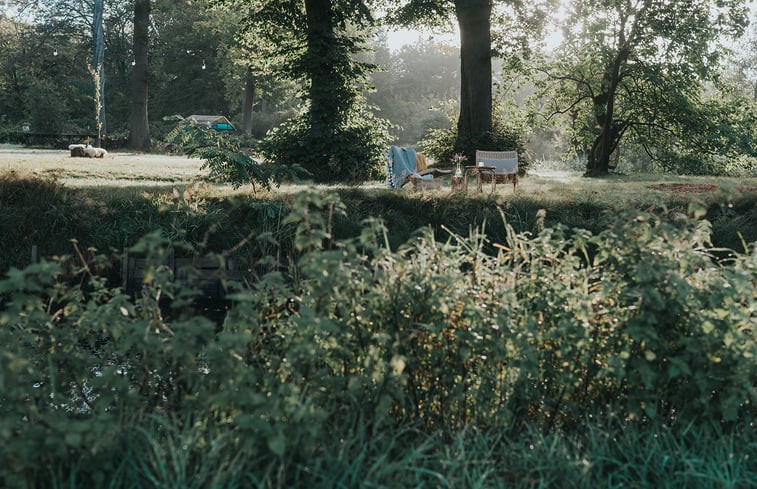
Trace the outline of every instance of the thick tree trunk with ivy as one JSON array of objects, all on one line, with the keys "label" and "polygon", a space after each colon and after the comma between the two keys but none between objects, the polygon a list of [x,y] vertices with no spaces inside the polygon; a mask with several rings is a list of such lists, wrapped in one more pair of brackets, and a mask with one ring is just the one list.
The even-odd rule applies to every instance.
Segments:
[{"label": "thick tree trunk with ivy", "polygon": [[475,145],[484,145],[492,127],[492,99],[491,82],[492,78],[490,25],[492,8],[491,0],[455,0],[455,10],[460,30],[461,76],[460,111],[458,122],[458,139],[457,146],[469,152],[475,151]]},{"label": "thick tree trunk with ivy", "polygon": [[285,29],[296,29],[296,35],[287,40],[282,36],[273,36],[280,47],[277,55],[289,66],[291,78],[304,83],[308,112],[286,122],[270,133],[260,144],[261,153],[270,161],[282,164],[300,165],[309,172],[313,180],[320,182],[360,182],[381,176],[388,137],[385,122],[375,117],[370,111],[362,95],[371,66],[356,60],[357,54],[362,51],[364,35],[373,23],[372,13],[365,0],[305,0],[301,2],[267,2],[258,19]]},{"label": "thick tree trunk with ivy", "polygon": [[150,148],[150,134],[148,120],[148,50],[149,40],[148,33],[151,8],[150,0],[135,0],[134,13],[134,23],[133,46],[135,63],[133,72],[130,129],[128,140],[128,145],[133,148],[145,150]]},{"label": "thick tree trunk with ivy", "polygon": [[606,93],[594,98],[596,120],[599,127],[599,133],[593,143],[590,151],[588,155],[587,168],[584,176],[601,176],[609,173],[610,161],[611,154],[617,143],[617,131],[614,127],[613,122],[614,103],[615,93],[610,94]]},{"label": "thick tree trunk with ivy", "polygon": [[307,22],[307,67],[310,83],[309,97],[311,126],[325,128],[339,125],[339,121],[333,117],[342,112],[349,101],[345,99],[345,83],[340,77],[335,58],[341,52],[336,46],[335,23],[332,0],[305,0],[305,6]]},{"label": "thick tree trunk with ivy", "polygon": [[617,128],[611,125],[603,124],[600,130],[600,135],[596,138],[588,155],[587,168],[584,176],[590,177],[608,175],[610,168],[611,156],[617,147],[619,140]]}]

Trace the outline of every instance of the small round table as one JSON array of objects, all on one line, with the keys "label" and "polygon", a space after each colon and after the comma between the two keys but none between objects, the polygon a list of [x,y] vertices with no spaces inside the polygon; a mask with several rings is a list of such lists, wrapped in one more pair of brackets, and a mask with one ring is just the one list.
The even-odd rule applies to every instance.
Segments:
[{"label": "small round table", "polygon": [[465,166],[465,176],[464,176],[466,187],[468,182],[468,175],[471,173],[475,173],[476,177],[477,190],[482,193],[482,183],[481,174],[490,174],[492,183],[492,191],[496,190],[496,183],[495,166],[483,166],[477,165],[475,166]]}]

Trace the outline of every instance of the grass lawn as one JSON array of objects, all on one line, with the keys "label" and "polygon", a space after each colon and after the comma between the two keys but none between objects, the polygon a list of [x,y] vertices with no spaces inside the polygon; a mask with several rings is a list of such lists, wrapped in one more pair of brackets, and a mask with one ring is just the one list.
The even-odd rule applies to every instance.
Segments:
[{"label": "grass lawn", "polygon": [[[81,188],[112,187],[132,187],[147,188],[161,186],[188,185],[201,179],[207,172],[200,170],[202,161],[182,156],[110,151],[103,159],[70,157],[68,150],[33,149],[12,145],[0,145],[0,174],[15,172],[22,176],[53,177],[65,185]],[[540,199],[576,199],[588,192],[593,195],[609,193],[618,198],[638,198],[649,200],[648,189],[663,192],[709,193],[715,191],[757,191],[757,178],[700,177],[667,175],[614,175],[601,179],[586,179],[576,172],[537,169],[520,181],[519,191]],[[369,191],[386,189],[382,181],[364,184],[359,188]],[[511,194],[512,185],[498,185],[497,196],[506,197]],[[296,192],[302,188],[298,185],[285,185],[280,190],[284,192]],[[446,185],[443,190],[426,192],[432,194],[448,192],[450,187]],[[649,189],[656,184],[668,185],[669,188]],[[220,193],[227,193],[228,187],[216,186]],[[242,187],[241,192],[250,192],[251,188]]]},{"label": "grass lawn", "polygon": [[173,156],[117,152],[109,153],[103,158],[91,158],[71,157],[67,150],[32,149],[10,145],[0,145],[0,173],[16,172],[20,175],[57,178],[63,184],[75,187],[124,187],[177,185],[186,184],[196,179],[202,174],[200,161],[179,156]]}]

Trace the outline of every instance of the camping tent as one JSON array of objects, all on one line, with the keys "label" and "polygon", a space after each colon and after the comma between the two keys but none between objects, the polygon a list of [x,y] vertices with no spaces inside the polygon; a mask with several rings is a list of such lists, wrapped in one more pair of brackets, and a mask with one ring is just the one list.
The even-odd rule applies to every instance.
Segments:
[{"label": "camping tent", "polygon": [[226,117],[218,115],[190,115],[183,120],[183,123],[188,124],[192,123],[220,131],[233,131],[234,127]]}]

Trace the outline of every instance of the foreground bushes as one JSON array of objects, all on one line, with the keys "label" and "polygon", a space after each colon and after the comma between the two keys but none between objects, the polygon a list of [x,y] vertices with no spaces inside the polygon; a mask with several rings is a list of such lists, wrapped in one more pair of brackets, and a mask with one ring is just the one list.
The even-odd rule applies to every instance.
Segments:
[{"label": "foreground bushes", "polygon": [[[612,228],[598,234],[547,228],[537,236],[518,235],[505,223],[506,242],[490,243],[477,233],[440,242],[427,232],[392,252],[381,224],[370,220],[357,240],[333,241],[330,219],[344,207],[335,199],[304,194],[287,219],[295,228],[296,263],[282,264],[255,283],[237,287],[222,326],[193,312],[194,291],[177,283],[160,264],[147,274],[141,296],[133,300],[88,273],[88,263],[74,271],[46,262],[10,272],[0,284],[5,309],[0,315],[0,439],[0,486],[48,486],[50,479],[88,485],[137,483],[149,487],[227,487],[279,481],[282,485],[327,484],[329,470],[356,476],[343,485],[355,488],[372,473],[378,483],[396,487],[411,483],[424,470],[446,477],[440,468],[418,454],[443,451],[437,444],[454,441],[495,465],[485,447],[505,450],[512,438],[554,444],[564,460],[596,449],[620,433],[656,432],[685,451],[688,438],[731,439],[747,452],[729,474],[748,482],[756,443],[750,427],[755,418],[755,286],[757,282],[757,253],[732,255],[726,264],[707,254],[708,223],[685,218],[671,225],[640,213],[625,216]],[[378,478],[375,465],[405,459],[407,479]],[[167,245],[155,234],[141,245],[158,262]],[[582,481],[606,481],[588,460]],[[676,471],[694,478],[675,455]],[[482,251],[489,246],[500,251],[495,257]],[[607,457],[597,470],[612,470]]]}]

